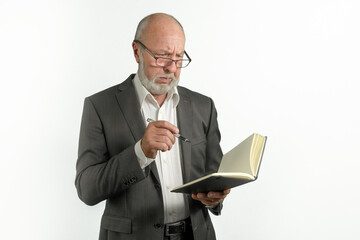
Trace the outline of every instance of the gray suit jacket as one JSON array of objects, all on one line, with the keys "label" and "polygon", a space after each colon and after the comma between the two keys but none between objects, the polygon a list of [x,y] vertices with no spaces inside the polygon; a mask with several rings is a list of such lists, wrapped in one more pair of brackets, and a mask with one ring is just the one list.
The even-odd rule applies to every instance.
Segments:
[{"label": "gray suit jacket", "polygon": [[[85,100],[80,133],[78,158],[76,168],[77,172],[75,183],[80,199],[88,205],[94,205],[106,199],[106,207],[101,221],[100,240],[125,239],[163,239],[164,212],[160,182],[155,162],[151,164],[143,171],[139,165],[134,149],[135,143],[142,138],[145,128],[132,79],[135,75],[131,75],[127,80],[120,84],[86,98]],[[187,182],[208,174],[217,171],[222,157],[222,152],[219,144],[220,138],[215,107],[211,99],[182,87],[178,87],[180,101],[177,108],[178,124],[181,133],[189,139],[191,143],[181,141],[183,180]],[[210,240],[216,238],[208,211],[201,202],[193,200],[188,196],[193,231],[195,240],[205,239]],[[215,214],[220,212],[222,205],[215,209]]]}]

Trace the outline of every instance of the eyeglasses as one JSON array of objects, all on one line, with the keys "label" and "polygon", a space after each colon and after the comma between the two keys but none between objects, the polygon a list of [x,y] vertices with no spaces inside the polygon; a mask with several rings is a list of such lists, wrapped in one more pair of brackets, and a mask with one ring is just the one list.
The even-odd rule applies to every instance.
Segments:
[{"label": "eyeglasses", "polygon": [[176,67],[179,68],[184,68],[188,66],[190,64],[191,60],[191,59],[184,49],[185,56],[186,54],[187,59],[181,59],[175,60],[168,58],[160,57],[156,57],[143,43],[138,40],[135,40],[133,41],[141,45],[155,60],[156,65],[160,66],[161,67],[167,67],[171,65],[173,61],[174,62],[175,62]]}]

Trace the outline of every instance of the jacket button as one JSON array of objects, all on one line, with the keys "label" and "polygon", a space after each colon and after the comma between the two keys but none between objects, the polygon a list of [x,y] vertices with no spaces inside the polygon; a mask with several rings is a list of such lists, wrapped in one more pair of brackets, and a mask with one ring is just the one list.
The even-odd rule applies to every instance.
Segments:
[{"label": "jacket button", "polygon": [[135,183],[137,179],[136,177],[132,177],[129,181],[131,185],[132,184]]},{"label": "jacket button", "polygon": [[159,184],[155,184],[154,187],[155,185],[155,189],[160,190],[161,189],[161,185]]},{"label": "jacket button", "polygon": [[160,223],[156,223],[155,225],[154,223],[154,228],[158,229],[162,227],[163,225]]}]

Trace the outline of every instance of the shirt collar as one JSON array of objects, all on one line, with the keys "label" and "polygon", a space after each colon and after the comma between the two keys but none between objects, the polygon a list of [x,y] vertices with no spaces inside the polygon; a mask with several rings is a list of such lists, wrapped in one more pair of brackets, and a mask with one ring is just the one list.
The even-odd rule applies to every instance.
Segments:
[{"label": "shirt collar", "polygon": [[[141,83],[137,73],[134,78],[133,81],[136,92],[138,98],[139,104],[140,102],[140,107],[142,107],[144,102],[147,97],[147,96],[155,102],[157,103],[155,99],[147,89]],[[174,108],[175,106],[176,108],[179,102],[180,98],[180,97],[178,93],[177,87],[172,87],[174,88],[170,89],[167,95],[165,102],[170,101],[170,99],[172,99]]]}]

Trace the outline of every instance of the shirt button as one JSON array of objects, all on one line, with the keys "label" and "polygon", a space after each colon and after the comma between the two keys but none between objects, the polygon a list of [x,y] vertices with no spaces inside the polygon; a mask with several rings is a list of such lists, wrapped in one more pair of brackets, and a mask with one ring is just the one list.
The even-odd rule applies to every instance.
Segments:
[{"label": "shirt button", "polygon": [[171,186],[169,185],[168,184],[167,189],[171,189]]},{"label": "shirt button", "polygon": [[156,223],[155,225],[154,223],[154,228],[158,229],[162,227],[162,224],[160,223]]},{"label": "shirt button", "polygon": [[165,163],[169,162],[168,161],[165,157],[164,162]]}]

